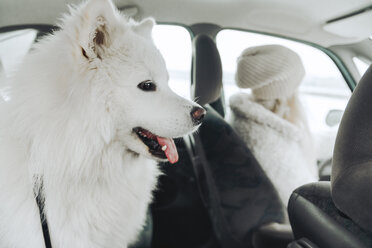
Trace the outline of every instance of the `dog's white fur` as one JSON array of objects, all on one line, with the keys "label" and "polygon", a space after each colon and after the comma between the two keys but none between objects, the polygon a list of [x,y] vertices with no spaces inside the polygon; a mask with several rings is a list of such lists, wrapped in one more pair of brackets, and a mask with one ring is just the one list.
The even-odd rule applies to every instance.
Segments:
[{"label": "dog's white fur", "polygon": [[[168,76],[163,59],[151,40],[152,18],[138,23],[128,20],[120,14],[109,0],[93,0],[71,9],[71,14],[64,17],[59,31],[37,43],[32,52],[26,56],[20,68],[8,82],[8,93],[10,100],[0,104],[0,247],[20,247],[35,248],[44,247],[38,209],[34,198],[35,176],[42,175],[45,207],[53,248],[80,247],[88,248],[101,247],[125,247],[135,240],[144,222],[146,212],[159,172],[154,159],[146,147],[132,131],[134,127],[142,127],[160,136],[167,137],[178,137],[197,129],[190,118],[190,112],[197,104],[177,96],[167,87]],[[150,79],[157,84],[157,90],[153,92],[142,91],[136,86],[141,82]]]}]

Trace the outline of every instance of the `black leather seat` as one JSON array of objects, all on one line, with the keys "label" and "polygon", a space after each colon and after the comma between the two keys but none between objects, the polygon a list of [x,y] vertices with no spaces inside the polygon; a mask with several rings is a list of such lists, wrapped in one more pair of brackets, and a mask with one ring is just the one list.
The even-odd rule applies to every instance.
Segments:
[{"label": "black leather seat", "polygon": [[[273,222],[284,223],[284,210],[276,191],[256,160],[239,136],[223,118],[224,110],[221,96],[222,84],[222,69],[219,54],[213,38],[203,34],[199,34],[193,40],[193,95],[208,111],[198,132],[185,138],[192,161],[198,184],[200,193],[211,220],[214,232],[221,247],[233,248],[238,247],[252,247],[255,234],[262,225]],[[277,242],[273,247],[280,247]]]},{"label": "black leather seat", "polygon": [[372,67],[370,67],[357,86],[348,104],[341,122],[334,149],[331,182],[316,183],[303,186],[296,190],[291,197],[288,208],[290,220],[296,239],[307,238],[314,246],[308,247],[333,248],[372,247],[372,121]]}]

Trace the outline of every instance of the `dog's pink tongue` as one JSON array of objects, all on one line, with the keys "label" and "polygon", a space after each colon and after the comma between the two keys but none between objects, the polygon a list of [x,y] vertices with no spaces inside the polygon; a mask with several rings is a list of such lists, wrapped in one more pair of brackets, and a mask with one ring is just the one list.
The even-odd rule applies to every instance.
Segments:
[{"label": "dog's pink tongue", "polygon": [[169,162],[173,164],[177,162],[179,158],[177,150],[174,142],[173,139],[169,138],[165,138],[157,136],[157,140],[161,147],[162,145],[162,147],[166,146],[166,150],[164,151],[166,156],[169,161]]}]

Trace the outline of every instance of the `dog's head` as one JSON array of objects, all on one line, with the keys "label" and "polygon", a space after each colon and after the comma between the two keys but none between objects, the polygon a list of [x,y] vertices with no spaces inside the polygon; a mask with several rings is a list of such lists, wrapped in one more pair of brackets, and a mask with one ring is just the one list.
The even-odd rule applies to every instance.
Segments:
[{"label": "dog's head", "polygon": [[68,38],[70,45],[72,63],[77,67],[79,84],[86,84],[85,88],[91,92],[91,110],[101,117],[99,126],[104,142],[120,141],[127,150],[149,157],[164,161],[168,159],[171,163],[177,162],[178,156],[176,148],[172,138],[176,138],[196,130],[200,124],[205,112],[199,105],[176,95],[168,86],[168,75],[164,60],[152,41],[151,34],[154,23],[154,19],[146,19],[139,23],[127,19],[119,13],[110,0],[92,0],[73,10],[71,16],[66,17],[61,30]]}]

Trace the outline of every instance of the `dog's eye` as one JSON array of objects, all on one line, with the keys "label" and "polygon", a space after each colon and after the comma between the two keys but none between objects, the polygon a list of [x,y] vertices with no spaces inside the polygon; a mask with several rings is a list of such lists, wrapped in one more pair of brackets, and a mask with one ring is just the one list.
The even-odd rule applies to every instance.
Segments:
[{"label": "dog's eye", "polygon": [[156,86],[154,82],[153,84],[153,81],[149,80],[145,80],[147,81],[144,81],[139,84],[138,83],[138,88],[139,88],[145,91],[154,91],[156,90]]}]

